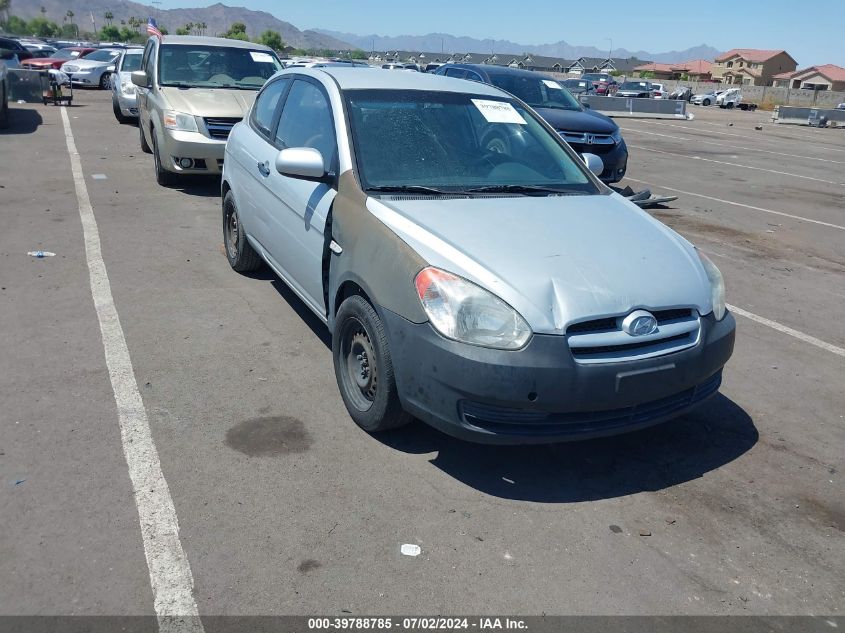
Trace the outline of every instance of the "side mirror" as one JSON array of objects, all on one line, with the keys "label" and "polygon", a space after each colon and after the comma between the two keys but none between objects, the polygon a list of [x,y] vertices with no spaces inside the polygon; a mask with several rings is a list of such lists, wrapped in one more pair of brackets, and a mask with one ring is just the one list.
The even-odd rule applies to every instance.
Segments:
[{"label": "side mirror", "polygon": [[143,88],[147,88],[150,86],[149,79],[145,71],[133,71],[131,74],[131,80],[133,84],[139,87]]},{"label": "side mirror", "polygon": [[588,168],[594,175],[599,176],[604,170],[604,164],[601,158],[595,154],[587,153],[582,154],[582,158]]},{"label": "side mirror", "polygon": [[276,170],[282,175],[310,180],[322,180],[326,174],[323,158],[319,150],[304,147],[287,148],[280,151],[276,158],[275,163]]}]

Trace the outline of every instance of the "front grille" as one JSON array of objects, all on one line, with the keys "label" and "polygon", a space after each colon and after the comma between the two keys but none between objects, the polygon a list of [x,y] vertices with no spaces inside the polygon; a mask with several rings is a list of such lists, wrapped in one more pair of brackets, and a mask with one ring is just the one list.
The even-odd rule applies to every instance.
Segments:
[{"label": "front grille", "polygon": [[622,321],[626,315],[589,320],[570,325],[565,332],[573,358],[579,363],[604,363],[643,359],[681,351],[696,344],[700,335],[700,321],[696,311],[687,308],[650,311],[657,321],[658,329],[656,333],[641,337],[632,337],[622,330]]},{"label": "front grille", "polygon": [[607,431],[627,426],[644,424],[679,413],[717,392],[721,384],[722,374],[721,370],[702,383],[679,393],[649,402],[613,410],[558,413],[524,409],[514,409],[464,400],[459,402],[459,412],[463,422],[472,427],[499,434],[531,435],[584,434]]},{"label": "front grille", "polygon": [[558,130],[559,135],[570,144],[591,145],[607,145],[611,146],[615,145],[615,141],[611,135],[606,134],[583,132],[575,132],[562,130]]},{"label": "front grille", "polygon": [[242,120],[241,118],[204,118],[205,125],[210,137],[215,139],[226,140],[235,124],[236,124]]}]

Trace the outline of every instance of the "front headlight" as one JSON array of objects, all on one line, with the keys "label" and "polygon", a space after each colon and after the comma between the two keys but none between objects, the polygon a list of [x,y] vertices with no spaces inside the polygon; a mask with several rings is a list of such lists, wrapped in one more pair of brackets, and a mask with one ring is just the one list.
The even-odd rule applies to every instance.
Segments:
[{"label": "front headlight", "polygon": [[444,337],[465,343],[503,350],[514,350],[522,348],[531,337],[531,329],[522,316],[506,303],[488,291],[465,279],[436,268],[429,267],[422,270],[415,279],[415,286],[422,305],[434,328]]},{"label": "front headlight", "polygon": [[163,119],[165,128],[178,131],[194,132],[198,132],[198,129],[195,117],[192,115],[169,110],[163,111]]},{"label": "front headlight", "polygon": [[611,138],[618,144],[622,142],[622,137],[621,130],[617,127],[615,131],[611,134]]},{"label": "front headlight", "polygon": [[125,96],[130,96],[134,95],[136,91],[135,89],[135,85],[130,82],[121,82],[121,93]]},{"label": "front headlight", "polygon": [[717,321],[723,319],[726,313],[726,309],[725,286],[723,277],[720,271],[715,265],[703,252],[696,248],[696,251],[701,261],[711,286],[711,296],[714,315]]}]

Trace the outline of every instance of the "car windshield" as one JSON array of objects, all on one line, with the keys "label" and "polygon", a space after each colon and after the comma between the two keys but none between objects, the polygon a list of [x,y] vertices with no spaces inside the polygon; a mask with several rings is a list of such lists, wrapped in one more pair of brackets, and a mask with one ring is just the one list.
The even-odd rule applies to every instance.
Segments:
[{"label": "car windshield", "polygon": [[121,71],[126,72],[131,72],[139,70],[141,69],[142,54],[140,53],[125,54],[121,66]]},{"label": "car windshield", "polygon": [[366,190],[430,193],[474,193],[491,192],[548,194],[553,193],[591,194],[599,192],[578,158],[570,153],[559,138],[548,131],[537,118],[517,102],[507,98],[447,92],[407,90],[355,90],[345,92],[359,176]]},{"label": "car windshield", "polygon": [[85,56],[86,60],[102,62],[111,62],[115,60],[118,56],[120,54],[119,51],[104,50],[99,50],[91,53]]},{"label": "car windshield", "polygon": [[589,81],[598,82],[609,82],[611,78],[607,75],[597,74],[585,74],[582,78]]},{"label": "car windshield", "polygon": [[251,50],[244,48],[217,46],[208,46],[168,45],[161,45],[159,60],[160,86],[174,86],[184,88],[232,88],[252,90],[259,90],[274,73],[282,69],[282,65],[274,53],[262,50]]},{"label": "car windshield", "polygon": [[563,88],[559,82],[550,79],[512,75],[499,75],[493,74],[490,81],[498,87],[516,96],[533,107],[580,111],[581,107],[568,91]]},{"label": "car windshield", "polygon": [[625,82],[620,86],[620,90],[637,90],[648,89],[650,85],[648,82],[638,82],[632,81],[630,82]]},{"label": "car windshield", "polygon": [[69,59],[79,56],[80,51],[76,50],[64,49],[59,49],[50,55],[51,58]]}]

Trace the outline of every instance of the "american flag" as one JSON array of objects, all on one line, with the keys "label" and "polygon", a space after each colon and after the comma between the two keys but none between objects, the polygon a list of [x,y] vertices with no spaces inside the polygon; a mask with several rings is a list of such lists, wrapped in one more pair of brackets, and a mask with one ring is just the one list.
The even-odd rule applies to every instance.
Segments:
[{"label": "american flag", "polygon": [[155,18],[149,17],[147,25],[147,33],[150,35],[154,35],[159,38],[162,38],[162,34],[158,27]]}]

